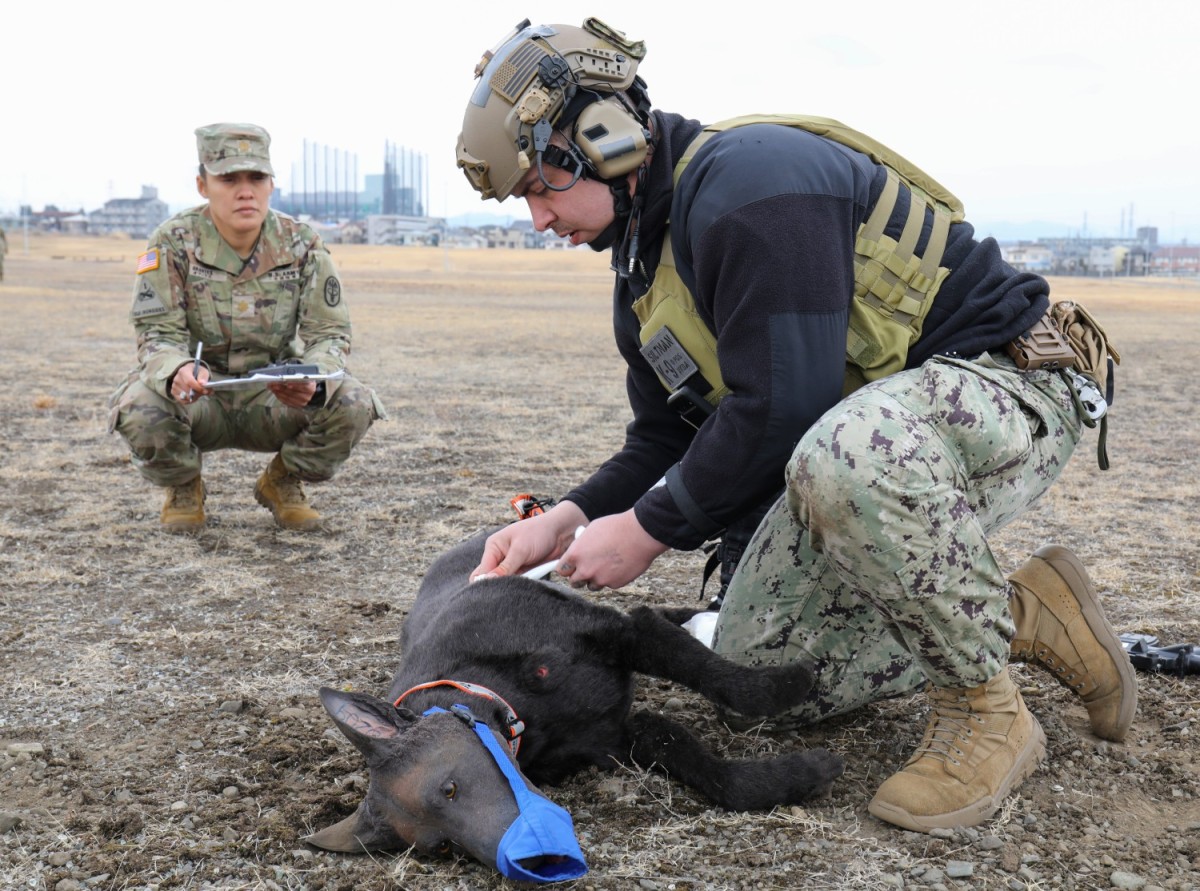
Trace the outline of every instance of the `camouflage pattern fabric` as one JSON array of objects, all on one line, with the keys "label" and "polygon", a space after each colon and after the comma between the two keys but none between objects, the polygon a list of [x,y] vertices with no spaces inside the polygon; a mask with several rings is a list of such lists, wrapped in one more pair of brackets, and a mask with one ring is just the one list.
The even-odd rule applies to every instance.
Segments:
[{"label": "camouflage pattern fabric", "polygon": [[285,467],[303,480],[316,483],[332,478],[379,414],[372,391],[350,376],[343,378],[333,397],[318,409],[295,409],[284,405],[265,389],[218,391],[186,406],[153,392],[135,374],[120,393],[112,409],[110,425],[125,438],[131,450],[132,463],[148,481],[159,486],[180,485],[194,478],[202,470],[202,453],[230,448],[264,452],[280,451]]},{"label": "camouflage pattern fabric", "polygon": [[128,441],[142,475],[157,485],[175,485],[191,479],[200,467],[199,452],[230,447],[264,451],[283,450],[285,466],[306,480],[328,480],[374,420],[387,416],[374,393],[350,376],[328,384],[322,405],[299,410],[288,409],[264,391],[222,391],[185,408],[170,398],[170,384],[176,369],[193,360],[196,343],[203,342],[203,360],[214,380],[240,375],[255,368],[295,357],[325,373],[344,369],[351,345],[351,324],[339,277],[327,249],[312,228],[284,214],[269,211],[253,253],[245,261],[220,237],[205,204],[169,219],[155,231],[139,261],[130,316],[137,336],[138,365],[110,398],[110,426]]},{"label": "camouflage pattern fabric", "polygon": [[217,123],[200,127],[195,130],[199,160],[209,175],[217,176],[242,171],[256,171],[273,177],[275,173],[269,159],[270,136],[263,127],[246,123]]},{"label": "camouflage pattern fabric", "polygon": [[974,686],[988,680],[1006,665],[1014,627],[1008,607],[1009,586],[986,537],[1031,507],[1061,473],[1080,437],[1081,425],[1067,384],[1054,372],[1019,373],[1008,357],[988,353],[974,361],[940,358],[863,387],[832,408],[802,437],[786,469],[784,493],[757,529],[732,580],[716,624],[714,650],[742,664],[775,665],[806,659],[818,676],[809,700],[781,718],[783,723],[806,724],[932,683],[940,687]]}]

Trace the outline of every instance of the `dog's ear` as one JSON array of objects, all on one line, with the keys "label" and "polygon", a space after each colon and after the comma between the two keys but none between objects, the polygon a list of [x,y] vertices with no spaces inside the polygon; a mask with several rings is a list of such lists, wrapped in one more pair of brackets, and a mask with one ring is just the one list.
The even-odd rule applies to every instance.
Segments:
[{"label": "dog's ear", "polygon": [[319,691],[322,703],[339,729],[369,760],[382,742],[393,740],[404,732],[408,724],[415,720],[415,715],[407,709],[397,709],[390,703],[367,694],[342,691],[323,686]]},{"label": "dog's ear", "polygon": [[539,693],[552,691],[558,688],[565,678],[565,674],[570,664],[570,660],[566,652],[556,647],[546,647],[529,654],[523,659],[520,674],[522,684],[531,691]]}]

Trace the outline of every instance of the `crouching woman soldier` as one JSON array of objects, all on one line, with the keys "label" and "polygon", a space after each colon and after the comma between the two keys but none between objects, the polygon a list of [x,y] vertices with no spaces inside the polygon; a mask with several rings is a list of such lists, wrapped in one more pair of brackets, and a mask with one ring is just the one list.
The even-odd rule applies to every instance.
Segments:
[{"label": "crouching woman soldier", "polygon": [[[146,251],[138,259],[131,318],[136,333],[138,365],[110,398],[110,426],[128,442],[134,466],[152,483],[167,490],[160,521],[167,531],[193,531],[205,526],[205,488],[201,475],[203,453],[227,448],[277,453],[256,482],[255,497],[284,529],[316,528],[322,519],[309,503],[301,482],[321,482],[333,477],[374,421],[386,415],[373,391],[344,371],[351,344],[351,323],[341,283],[327,249],[312,228],[268,207],[273,185],[268,132],[252,124],[220,123],[196,129],[200,165],[196,188],[208,202],[170,218],[152,234]],[[316,366],[319,375],[343,374],[330,380],[293,380],[246,388],[212,389],[207,384],[243,375],[259,367],[291,361]]]}]

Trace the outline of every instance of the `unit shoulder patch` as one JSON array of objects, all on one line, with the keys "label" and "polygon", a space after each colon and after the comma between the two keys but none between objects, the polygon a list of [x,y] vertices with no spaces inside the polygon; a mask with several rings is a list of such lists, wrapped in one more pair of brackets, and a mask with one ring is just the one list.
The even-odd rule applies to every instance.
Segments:
[{"label": "unit shoulder patch", "polygon": [[136,294],[131,316],[135,319],[166,313],[168,309],[148,281],[143,281]]},{"label": "unit shoulder patch", "polygon": [[341,302],[341,289],[340,284],[337,278],[332,276],[327,278],[324,287],[324,300],[329,307],[335,307]]}]

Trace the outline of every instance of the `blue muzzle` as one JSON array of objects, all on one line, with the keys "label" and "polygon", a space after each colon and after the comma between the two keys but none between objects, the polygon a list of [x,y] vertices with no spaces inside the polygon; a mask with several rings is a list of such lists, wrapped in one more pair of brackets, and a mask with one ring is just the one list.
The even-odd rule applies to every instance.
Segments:
[{"label": "blue muzzle", "polygon": [[[455,704],[450,710],[469,724],[499,767],[513,792],[519,812],[499,842],[496,853],[497,870],[505,877],[521,881],[547,883],[576,879],[586,874],[588,869],[576,838],[570,814],[563,808],[528,789],[521,775],[488,727],[473,716],[467,707]],[[424,714],[446,711],[438,707],[431,707]]]}]

